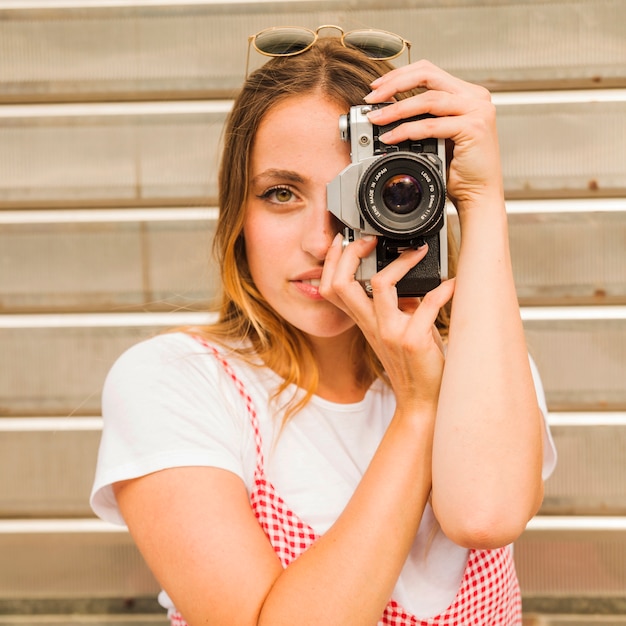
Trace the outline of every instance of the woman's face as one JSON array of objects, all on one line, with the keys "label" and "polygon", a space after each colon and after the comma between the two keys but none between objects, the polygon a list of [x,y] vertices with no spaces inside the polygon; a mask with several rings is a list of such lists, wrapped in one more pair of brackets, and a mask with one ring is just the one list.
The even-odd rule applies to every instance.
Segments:
[{"label": "woman's face", "polygon": [[341,226],[327,210],[326,186],[350,161],[348,144],[342,141],[339,134],[339,115],[346,112],[341,106],[316,95],[290,97],[271,109],[260,124],[251,153],[250,179],[244,226],[244,237],[249,268],[257,288],[276,312],[291,324],[312,337],[335,337],[353,326],[352,319],[320,296],[318,288],[326,252]]}]

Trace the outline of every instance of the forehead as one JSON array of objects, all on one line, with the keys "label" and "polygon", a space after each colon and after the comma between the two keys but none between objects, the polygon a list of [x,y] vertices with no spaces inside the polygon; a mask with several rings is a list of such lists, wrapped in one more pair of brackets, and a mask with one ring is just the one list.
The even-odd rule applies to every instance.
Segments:
[{"label": "forehead", "polygon": [[311,94],[300,96],[293,96],[281,101],[268,110],[260,124],[252,147],[251,164],[253,171],[270,160],[282,157],[282,161],[300,157],[311,158],[320,153],[325,154],[337,149],[344,155],[349,149],[348,144],[342,141],[339,130],[339,116],[347,112],[349,108],[320,95]]}]

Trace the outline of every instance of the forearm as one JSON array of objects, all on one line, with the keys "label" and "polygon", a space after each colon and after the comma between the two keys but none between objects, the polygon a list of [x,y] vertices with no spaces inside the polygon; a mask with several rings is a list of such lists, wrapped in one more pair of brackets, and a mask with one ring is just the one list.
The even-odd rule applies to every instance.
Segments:
[{"label": "forearm", "polygon": [[331,528],[306,552],[292,563],[277,579],[263,606],[259,623],[273,626],[298,624],[356,626],[375,625],[382,615],[415,537],[431,488],[431,460],[432,420],[403,420],[394,418],[359,486],[342,514]]},{"label": "forearm", "polygon": [[251,510],[247,491],[241,479],[227,470],[204,467],[174,468],[117,484],[115,491],[120,508],[135,540],[155,576],[166,590],[189,625],[269,626],[374,626],[382,615],[414,540],[431,487],[432,446],[434,406],[426,413],[406,418],[396,414],[347,506],[329,530],[310,548],[284,569]]},{"label": "forearm", "polygon": [[541,487],[541,425],[511,268],[504,203],[496,198],[482,206],[464,207],[460,210],[462,238],[446,363],[442,381],[433,452],[433,507],[444,529],[461,543],[484,540],[499,543],[515,536],[523,527],[534,510]]}]

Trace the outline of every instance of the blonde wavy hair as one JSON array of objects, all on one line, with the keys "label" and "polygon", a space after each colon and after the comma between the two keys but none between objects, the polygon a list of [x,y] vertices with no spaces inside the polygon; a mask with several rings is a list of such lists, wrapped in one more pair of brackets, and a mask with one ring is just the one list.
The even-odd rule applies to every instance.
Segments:
[{"label": "blonde wavy hair", "polygon": [[[225,127],[223,150],[219,173],[219,213],[213,245],[213,253],[220,269],[222,292],[218,321],[213,325],[192,331],[229,347],[250,363],[269,367],[280,376],[283,382],[276,391],[276,398],[292,384],[305,391],[289,403],[285,419],[307,403],[317,389],[319,373],[311,345],[303,332],[288,323],[273,310],[256,287],[250,275],[242,233],[249,182],[250,157],[259,125],[271,108],[291,97],[311,93],[321,94],[348,110],[351,105],[360,103],[369,91],[371,82],[394,67],[389,62],[371,59],[358,50],[343,46],[338,38],[327,37],[319,39],[312,48],[298,56],[272,58],[248,77],[236,99]],[[385,374],[380,362],[360,331],[354,333],[353,351],[358,357],[360,382],[368,384]],[[441,311],[437,324],[443,338],[447,336],[449,313],[447,309]],[[449,262],[454,270],[454,252]],[[406,97],[411,94],[400,94],[398,98]]]}]

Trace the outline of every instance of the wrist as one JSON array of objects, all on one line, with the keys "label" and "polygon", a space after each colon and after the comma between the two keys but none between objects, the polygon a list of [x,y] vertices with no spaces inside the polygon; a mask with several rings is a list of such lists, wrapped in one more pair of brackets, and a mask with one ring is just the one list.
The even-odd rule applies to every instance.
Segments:
[{"label": "wrist", "polygon": [[504,196],[500,190],[486,189],[484,193],[471,194],[464,197],[456,197],[451,199],[460,217],[472,216],[488,214],[506,213],[506,208]]},{"label": "wrist", "polygon": [[409,428],[414,428],[423,433],[424,431],[428,432],[433,426],[436,418],[437,408],[437,402],[424,399],[416,398],[409,402],[398,402],[392,421],[398,424],[403,424]]},{"label": "wrist", "polygon": [[456,204],[457,211],[461,233],[461,240],[470,236],[472,232],[476,231],[483,239],[488,232],[491,236],[500,234],[503,235],[508,239],[508,218],[505,203],[502,197],[486,197],[479,199],[474,199]]}]

